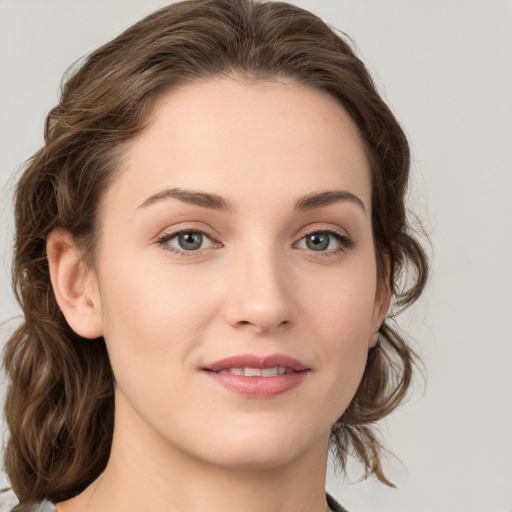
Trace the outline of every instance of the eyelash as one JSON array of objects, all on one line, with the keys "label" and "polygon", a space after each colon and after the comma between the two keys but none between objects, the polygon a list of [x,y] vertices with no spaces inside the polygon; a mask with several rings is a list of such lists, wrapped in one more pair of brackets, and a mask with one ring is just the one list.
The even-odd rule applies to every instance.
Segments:
[{"label": "eyelash", "polygon": [[191,250],[187,251],[185,250],[181,250],[168,244],[169,241],[177,237],[182,234],[187,233],[198,233],[206,237],[212,241],[212,247],[221,246],[220,242],[217,242],[213,236],[203,230],[190,228],[182,229],[171,233],[164,233],[158,238],[156,242],[160,246],[165,250],[173,254],[183,257],[198,256],[202,255],[207,248],[193,251]]},{"label": "eyelash", "polygon": [[315,229],[305,233],[300,239],[299,241],[311,235],[316,234],[327,234],[332,236],[339,242],[339,246],[334,249],[329,250],[325,251],[314,251],[310,250],[309,252],[315,253],[315,256],[322,257],[332,257],[345,252],[354,246],[354,240],[345,233],[339,230],[332,228],[327,228],[325,229]]},{"label": "eyelash", "polygon": [[[164,233],[157,239],[156,243],[164,249],[169,252],[182,257],[201,256],[207,248],[200,250],[181,250],[168,244],[169,241],[185,233],[198,233],[206,237],[212,241],[212,246],[221,246],[220,242],[217,242],[214,237],[202,230],[189,228],[190,229],[183,229],[170,233]],[[331,257],[348,250],[353,247],[354,241],[344,233],[338,230],[331,228],[326,229],[317,229],[309,231],[302,236],[299,241],[314,234],[327,234],[333,236],[339,242],[339,246],[334,249],[326,251],[316,251],[310,250],[311,253],[316,253],[315,256],[322,257]]]}]

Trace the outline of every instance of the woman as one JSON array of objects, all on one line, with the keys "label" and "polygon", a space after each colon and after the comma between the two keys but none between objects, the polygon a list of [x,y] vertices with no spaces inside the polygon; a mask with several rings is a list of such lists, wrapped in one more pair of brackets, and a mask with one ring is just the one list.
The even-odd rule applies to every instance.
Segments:
[{"label": "woman", "polygon": [[[60,512],[155,510],[323,511],[344,509],[324,493],[328,449],[331,445],[342,469],[350,453],[361,461],[366,473],[391,486],[382,469],[382,450],[373,425],[402,402],[411,380],[414,355],[388,313],[392,295],[396,309],[413,304],[426,284],[426,256],[408,228],[404,205],[409,167],[408,145],[401,128],[376,91],[365,68],[345,42],[310,12],[282,3],[255,3],[243,0],[189,0],[157,11],[90,55],[64,86],[60,103],[47,116],[44,145],[30,160],[17,188],[14,280],[25,320],[8,342],[4,360],[11,380],[5,408],[11,436],[5,451],[6,470],[20,502],[14,510],[56,510]],[[406,267],[415,270],[407,281]]]}]

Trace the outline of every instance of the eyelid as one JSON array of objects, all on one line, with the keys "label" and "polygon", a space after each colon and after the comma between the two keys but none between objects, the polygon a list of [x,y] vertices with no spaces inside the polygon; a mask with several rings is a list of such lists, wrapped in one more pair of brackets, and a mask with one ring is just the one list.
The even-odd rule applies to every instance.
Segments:
[{"label": "eyelid", "polygon": [[324,232],[330,233],[337,234],[346,238],[350,238],[346,231],[339,227],[331,225],[315,225],[315,226],[307,228],[301,233],[301,238],[308,235],[315,233]]},{"label": "eyelid", "polygon": [[184,222],[164,229],[155,237],[155,241],[161,239],[164,237],[170,238],[184,232],[197,232],[207,236],[213,240],[219,243],[218,237],[212,229],[200,222],[197,223],[193,222]]}]

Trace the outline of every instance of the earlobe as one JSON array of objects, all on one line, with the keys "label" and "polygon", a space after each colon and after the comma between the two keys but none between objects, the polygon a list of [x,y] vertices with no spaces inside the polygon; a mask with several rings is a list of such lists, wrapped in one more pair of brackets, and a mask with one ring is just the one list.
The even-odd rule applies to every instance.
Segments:
[{"label": "earlobe", "polygon": [[56,300],[70,327],[79,335],[85,338],[97,338],[103,335],[101,316],[101,305],[96,278],[93,272],[88,269],[85,263],[80,257],[80,253],[71,234],[67,231],[62,229],[56,229],[48,236],[46,248],[51,281]]}]

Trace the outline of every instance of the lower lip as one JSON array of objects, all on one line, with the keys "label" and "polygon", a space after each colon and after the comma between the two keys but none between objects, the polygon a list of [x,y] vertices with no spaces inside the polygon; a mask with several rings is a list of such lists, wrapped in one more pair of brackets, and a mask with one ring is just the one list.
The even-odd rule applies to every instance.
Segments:
[{"label": "lower lip", "polygon": [[283,394],[299,386],[306,377],[309,372],[308,370],[301,371],[277,376],[261,377],[249,377],[240,375],[228,374],[221,374],[211,371],[205,372],[214,382],[235,393],[250,398],[272,398]]}]

